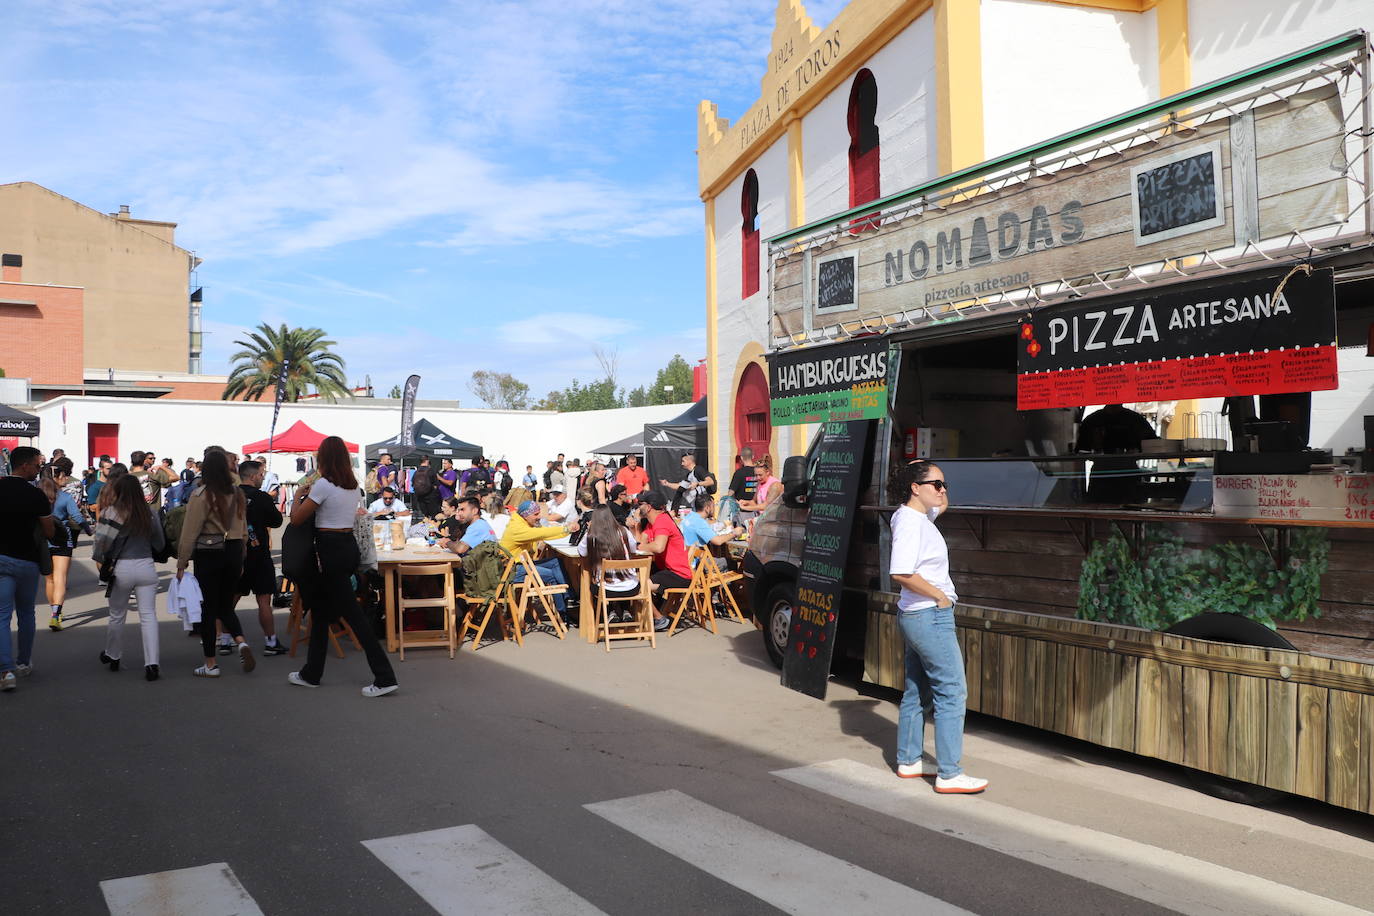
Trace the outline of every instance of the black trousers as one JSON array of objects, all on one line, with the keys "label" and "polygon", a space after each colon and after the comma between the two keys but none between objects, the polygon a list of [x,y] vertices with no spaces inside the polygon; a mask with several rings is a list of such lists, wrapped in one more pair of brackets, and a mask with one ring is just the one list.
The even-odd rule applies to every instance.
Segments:
[{"label": "black trousers", "polygon": [[225,633],[233,637],[243,637],[243,632],[232,603],[237,596],[244,560],[244,540],[226,540],[222,549],[198,549],[193,552],[194,574],[202,593],[202,616],[200,633],[205,658],[214,658],[216,651],[216,622],[221,624]]},{"label": "black trousers", "polygon": [[319,577],[308,583],[298,582],[303,587],[302,598],[310,612],[311,634],[307,649],[307,660],[299,675],[309,683],[319,683],[322,678],[328,648],[329,628],[335,620],[343,620],[352,628],[363,648],[376,685],[384,687],[398,683],[393,668],[370,623],[364,618],[350,579],[358,568],[360,556],[356,540],[351,532],[317,531],[315,541],[320,570]]},{"label": "black trousers", "polygon": [[441,498],[437,490],[433,490],[428,493],[423,495],[416,495],[415,499],[416,505],[422,515],[427,518],[433,518],[439,514],[442,502]]},{"label": "black trousers", "polygon": [[650,578],[653,583],[659,586],[658,591],[654,592],[653,598],[656,606],[661,609],[665,600],[664,591],[671,588],[687,588],[691,581],[668,569],[662,569],[652,573]]}]

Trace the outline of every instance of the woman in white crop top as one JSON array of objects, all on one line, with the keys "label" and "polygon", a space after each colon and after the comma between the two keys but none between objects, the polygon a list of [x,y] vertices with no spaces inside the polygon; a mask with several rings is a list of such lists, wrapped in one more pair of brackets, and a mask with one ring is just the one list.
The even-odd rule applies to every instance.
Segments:
[{"label": "woman in white crop top", "polygon": [[395,672],[358,604],[351,580],[360,566],[360,553],[353,526],[362,507],[358,485],[344,440],[332,435],[321,443],[317,456],[320,479],[297,495],[290,519],[292,527],[314,522],[319,574],[315,581],[297,581],[303,601],[311,619],[311,634],[305,667],[287,677],[293,685],[317,688],[323,675],[330,625],[343,618],[362,645],[375,681],[361,689],[364,697],[379,697],[397,690]]},{"label": "woman in white crop top", "polygon": [[[898,470],[894,492],[905,499],[891,519],[892,543],[889,567],[891,578],[902,589],[898,603],[898,622],[905,641],[905,689],[899,710],[897,749],[898,776],[908,778],[934,775],[937,793],[974,793],[984,791],[988,781],[967,775],[960,767],[966,702],[965,670],[957,638],[954,611],[957,597],[949,571],[948,548],[933,520],[950,505],[943,470],[929,461],[912,461]],[[931,774],[923,763],[925,710],[933,708],[937,770]]]}]

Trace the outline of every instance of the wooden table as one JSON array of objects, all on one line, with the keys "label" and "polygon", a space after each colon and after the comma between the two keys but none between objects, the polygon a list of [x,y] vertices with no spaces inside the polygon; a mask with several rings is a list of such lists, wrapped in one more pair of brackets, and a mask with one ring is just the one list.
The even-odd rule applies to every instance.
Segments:
[{"label": "wooden table", "polygon": [[[421,547],[408,545],[403,548],[390,550],[377,549],[378,568],[384,579],[384,596],[386,620],[386,639],[388,652],[396,652],[399,647],[399,628],[402,624],[397,615],[397,566],[405,564],[446,563],[451,566],[461,564],[462,558],[448,550],[437,547]],[[461,618],[461,608],[458,615]]]},{"label": "wooden table", "polygon": [[585,558],[580,555],[577,548],[569,545],[549,543],[549,547],[562,561],[570,583],[578,589],[579,603],[579,631],[586,642],[595,643],[596,639],[594,611],[590,594],[591,577],[585,572]]}]

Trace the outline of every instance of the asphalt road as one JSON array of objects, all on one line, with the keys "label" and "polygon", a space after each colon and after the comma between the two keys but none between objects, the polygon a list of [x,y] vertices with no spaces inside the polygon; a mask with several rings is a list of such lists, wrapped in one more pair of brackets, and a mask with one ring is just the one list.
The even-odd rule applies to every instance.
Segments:
[{"label": "asphalt road", "polygon": [[[199,647],[164,613],[162,681],[144,682],[136,624],[125,635],[125,670],[112,674],[97,662],[107,623],[89,559],[76,563],[67,631],[38,633],[34,675],[0,698],[0,804],[6,816],[0,871],[6,913],[166,912],[299,914],[513,912],[630,914],[940,912],[982,913],[1347,912],[1374,905],[1374,820],[1297,799],[1263,810],[1199,795],[1176,769],[973,715],[969,720],[965,767],[993,781],[983,797],[935,797],[927,782],[892,777],[896,711],[892,693],[836,682],[823,703],[783,690],[754,629],[723,622],[721,635],[689,630],[650,649],[624,645],[612,651],[542,634],[449,659],[444,650],[416,650],[398,665],[400,692],[367,700],[357,690],[370,679],[360,653],[329,659],[323,688],[309,691],[286,683],[301,659],[263,657],[251,675],[230,664],[217,682],[192,678]],[[251,640],[261,643],[247,600],[239,610]]]}]

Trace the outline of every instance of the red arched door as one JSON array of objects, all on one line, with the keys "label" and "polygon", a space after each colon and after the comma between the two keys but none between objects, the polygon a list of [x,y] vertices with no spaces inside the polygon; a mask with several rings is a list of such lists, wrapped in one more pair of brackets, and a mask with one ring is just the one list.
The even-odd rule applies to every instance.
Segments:
[{"label": "red arched door", "polygon": [[768,382],[765,373],[757,363],[750,363],[741,376],[735,395],[734,406],[734,422],[737,453],[746,447],[751,448],[757,459],[769,453],[771,437],[771,429]]}]

